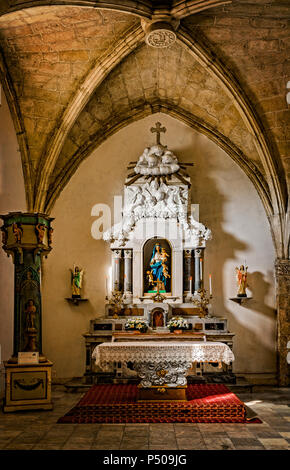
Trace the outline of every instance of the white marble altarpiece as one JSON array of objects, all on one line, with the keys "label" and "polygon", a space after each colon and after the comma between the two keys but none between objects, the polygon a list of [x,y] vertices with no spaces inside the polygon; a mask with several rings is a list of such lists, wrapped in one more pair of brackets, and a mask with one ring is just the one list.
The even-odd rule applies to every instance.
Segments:
[{"label": "white marble altarpiece", "polygon": [[[172,305],[188,303],[195,297],[199,297],[199,291],[203,286],[204,252],[207,240],[211,239],[211,230],[196,220],[191,212],[191,180],[185,169],[189,164],[180,163],[176,155],[164,145],[160,144],[160,132],[165,131],[157,122],[156,127],[150,130],[157,133],[157,143],[151,147],[147,147],[137,161],[132,163],[129,169],[133,170],[126,179],[124,189],[124,204],[122,221],[104,233],[104,239],[109,242],[112,253],[112,289],[124,291],[123,300],[127,307],[142,305],[148,313],[155,302],[153,298],[158,289],[164,298],[162,304],[165,311],[170,313]],[[147,314],[147,321],[151,322]]]},{"label": "white marble altarpiece", "polygon": [[[156,133],[156,144],[145,148],[141,156],[134,162],[130,162],[124,186],[124,204],[121,222],[105,232],[103,238],[110,246],[112,258],[112,283],[105,308],[106,314],[104,318],[91,321],[90,332],[85,335],[87,350],[87,374],[92,370],[91,358],[93,347],[103,342],[122,339],[116,337],[125,334],[125,324],[128,318],[141,317],[149,324],[149,334],[167,332],[166,324],[174,316],[186,317],[191,330],[215,335],[212,339],[217,342],[216,334],[227,334],[227,319],[213,316],[204,288],[204,265],[206,244],[211,238],[211,230],[195,219],[192,212],[191,189],[191,180],[187,171],[194,163],[181,163],[173,152],[161,143],[160,135],[167,130],[157,122],[151,132]],[[225,340],[231,347],[233,334]]]}]

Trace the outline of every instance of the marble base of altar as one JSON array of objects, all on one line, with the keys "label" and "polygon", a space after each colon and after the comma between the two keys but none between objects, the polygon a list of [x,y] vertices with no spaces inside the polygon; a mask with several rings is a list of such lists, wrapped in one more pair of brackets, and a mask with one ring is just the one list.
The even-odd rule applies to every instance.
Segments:
[{"label": "marble base of altar", "polygon": [[[196,342],[190,341],[184,342],[174,341],[176,342],[161,341],[157,342],[151,341],[130,341],[128,342],[115,342],[100,344],[94,350],[92,356],[97,366],[103,371],[113,371],[118,363],[121,367],[126,366],[131,367],[137,375],[140,381],[139,386],[145,389],[150,389],[151,387],[168,388],[186,387],[187,383],[187,372],[195,363],[213,362],[228,364],[234,360],[234,356],[231,350],[226,344],[219,342]],[[151,396],[152,394],[148,392],[144,392],[145,396]]]},{"label": "marble base of altar", "polygon": [[141,387],[143,386],[138,386],[138,402],[147,401],[159,401],[157,402],[166,401],[180,401],[182,402],[187,401],[186,393],[187,385],[175,387],[161,386],[154,386],[147,388]]},{"label": "marble base of altar", "polygon": [[160,387],[161,386],[171,387],[186,386],[187,382],[185,375],[187,370],[191,367],[191,361],[184,359],[175,360],[170,358],[169,360],[147,361],[134,361],[134,369],[141,380],[140,385],[141,386],[146,388],[154,386]]},{"label": "marble base of altar", "polygon": [[[110,374],[102,372],[95,365],[95,361],[92,360],[92,354],[97,345],[104,343],[131,341],[166,341],[171,342],[177,340],[181,342],[188,341],[201,341],[205,338],[207,342],[221,342],[227,344],[232,350],[233,346],[234,333],[230,333],[227,328],[227,320],[222,317],[208,317],[203,318],[195,317],[188,317],[190,330],[182,334],[177,336],[169,332],[167,328],[149,328],[146,334],[133,335],[125,331],[125,324],[128,317],[124,317],[120,319],[99,318],[90,321],[90,330],[84,334],[86,349],[86,362],[84,380],[85,384],[102,383],[136,383],[137,377],[136,372],[117,361],[114,369]],[[223,364],[223,368],[219,369],[214,364],[197,363],[188,371],[187,375],[194,377],[201,377],[205,374],[209,373],[229,375],[231,383],[233,379],[232,364]]]}]

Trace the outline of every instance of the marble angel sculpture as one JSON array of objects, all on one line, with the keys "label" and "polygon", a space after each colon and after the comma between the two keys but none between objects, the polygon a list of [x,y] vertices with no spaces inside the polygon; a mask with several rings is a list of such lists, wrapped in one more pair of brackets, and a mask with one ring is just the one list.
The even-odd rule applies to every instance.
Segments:
[{"label": "marble angel sculpture", "polygon": [[167,149],[167,147],[160,144],[153,145],[155,146],[145,148],[143,154],[139,158],[134,170],[136,174],[149,175],[156,175],[154,176],[172,174],[178,171],[180,167],[179,166],[177,157],[173,153],[173,152]]}]

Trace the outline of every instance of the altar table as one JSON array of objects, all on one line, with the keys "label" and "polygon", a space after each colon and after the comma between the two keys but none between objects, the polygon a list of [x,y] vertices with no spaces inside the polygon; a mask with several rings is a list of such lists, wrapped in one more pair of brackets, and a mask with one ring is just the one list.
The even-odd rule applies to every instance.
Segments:
[{"label": "altar table", "polygon": [[115,362],[131,363],[136,371],[141,380],[140,386],[146,388],[154,386],[178,387],[187,385],[185,373],[196,362],[215,362],[228,364],[234,360],[234,356],[230,348],[226,344],[219,342],[180,342],[176,341],[172,342],[138,341],[131,341],[129,342],[123,342],[103,343],[97,346],[94,350],[92,356],[95,360],[97,366],[109,370],[113,368]]}]

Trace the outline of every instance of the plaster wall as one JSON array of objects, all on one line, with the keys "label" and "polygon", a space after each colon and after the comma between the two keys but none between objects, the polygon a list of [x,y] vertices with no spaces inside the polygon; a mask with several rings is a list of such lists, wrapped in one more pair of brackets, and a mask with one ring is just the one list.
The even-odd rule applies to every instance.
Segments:
[{"label": "plaster wall", "polygon": [[[24,185],[20,154],[15,131],[9,109],[2,89],[1,97],[0,114],[0,214],[5,214],[11,211],[26,211],[26,205]],[[11,356],[13,348],[13,329],[14,307],[14,267],[11,256],[8,258],[5,252],[1,248],[0,253],[0,332],[1,360],[7,360]]]},{"label": "plaster wall", "polygon": [[[90,319],[104,316],[105,280],[111,264],[109,248],[105,241],[93,239],[90,228],[97,217],[90,214],[95,204],[104,204],[113,209],[113,197],[122,195],[123,185],[127,172],[126,168],[129,162],[137,159],[145,147],[154,143],[155,139],[149,129],[159,120],[168,129],[160,140],[178,155],[180,161],[194,162],[195,166],[189,171],[192,178],[192,203],[200,203],[200,221],[212,229],[214,239],[207,244],[205,263],[205,276],[212,274],[214,314],[228,318],[230,332],[236,333],[234,349],[235,357],[234,372],[256,375],[275,374],[276,362],[275,350],[276,332],[275,303],[273,269],[275,256],[268,223],[262,204],[250,180],[225,152],[207,138],[177,120],[162,114],[156,114],[129,125],[112,136],[97,149],[83,162],[58,199],[51,215],[55,217],[53,249],[43,266],[43,351],[54,364],[54,374],[60,378],[83,375],[85,367],[85,349],[82,334],[88,331]],[[249,294],[254,298],[241,306],[228,299],[236,295],[235,267],[246,262],[249,267]],[[76,263],[85,269],[83,295],[88,301],[75,306],[65,300],[70,294],[70,269]]]}]

